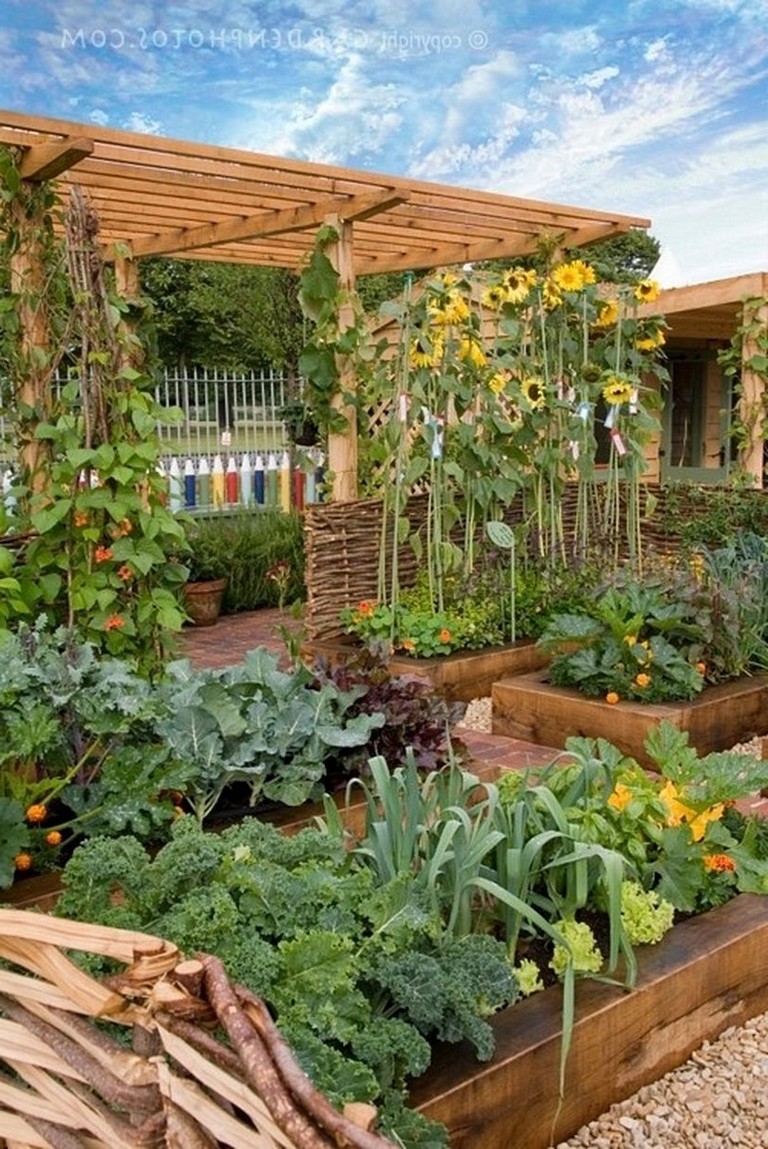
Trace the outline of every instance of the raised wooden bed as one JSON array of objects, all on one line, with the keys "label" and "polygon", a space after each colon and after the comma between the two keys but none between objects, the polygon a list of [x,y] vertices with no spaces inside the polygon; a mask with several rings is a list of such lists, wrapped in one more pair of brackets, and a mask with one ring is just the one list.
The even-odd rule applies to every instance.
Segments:
[{"label": "raised wooden bed", "polygon": [[[489,695],[494,682],[500,679],[534,670],[545,665],[548,659],[537,647],[533,640],[521,640],[516,643],[489,647],[472,651],[460,651],[447,655],[424,659],[393,656],[388,662],[389,670],[396,675],[414,675],[428,680],[436,691],[448,700],[468,702],[473,699]],[[350,657],[360,648],[353,640],[344,638],[307,643],[301,653],[308,658],[319,656],[328,658],[334,665]]]},{"label": "raised wooden bed", "polygon": [[638,950],[640,971],[636,989],[629,992],[588,980],[578,984],[576,1013],[562,1109],[558,1110],[562,994],[559,988],[546,990],[497,1015],[492,1021],[497,1049],[491,1062],[479,1065],[470,1051],[447,1047],[438,1051],[431,1070],[415,1084],[409,1100],[431,1118],[447,1124],[452,1149],[544,1149],[572,1136],[581,1126],[682,1063],[706,1040],[712,1040],[726,1029],[768,1010],[768,898],[743,894],[726,905],[676,926],[659,945]]},{"label": "raised wooden bed", "polygon": [[652,765],[643,748],[648,733],[664,719],[688,733],[690,745],[701,755],[730,748],[737,743],[768,732],[768,675],[761,675],[708,687],[692,702],[653,704],[625,701],[610,705],[601,698],[589,698],[573,690],[551,685],[547,680],[545,669],[494,682],[492,693],[492,732],[542,745],[563,747],[567,738],[576,735],[605,738],[644,765]]}]

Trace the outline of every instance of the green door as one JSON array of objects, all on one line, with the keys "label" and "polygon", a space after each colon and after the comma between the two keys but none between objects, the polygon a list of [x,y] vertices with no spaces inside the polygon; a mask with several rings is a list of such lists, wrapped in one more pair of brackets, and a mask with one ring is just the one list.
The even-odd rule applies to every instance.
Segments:
[{"label": "green door", "polygon": [[712,369],[717,357],[715,352],[702,351],[672,352],[667,356],[670,380],[665,393],[662,421],[662,441],[660,451],[660,472],[662,482],[688,482],[702,484],[716,484],[726,482],[730,464],[730,437],[731,391],[729,380],[719,371]]}]

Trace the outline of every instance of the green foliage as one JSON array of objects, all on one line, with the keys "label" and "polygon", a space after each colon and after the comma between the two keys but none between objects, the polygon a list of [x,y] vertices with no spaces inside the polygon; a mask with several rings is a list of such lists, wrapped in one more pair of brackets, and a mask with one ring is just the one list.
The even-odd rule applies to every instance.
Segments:
[{"label": "green foliage", "polygon": [[25,821],[24,810],[20,802],[4,797],[0,797],[0,888],[11,886],[15,871],[15,859],[22,849],[30,844],[30,833]]},{"label": "green foliage", "polygon": [[768,537],[768,502],[763,491],[737,484],[701,487],[693,484],[676,483],[664,488],[663,517],[655,527],[670,535],[679,537],[683,548],[688,551],[702,547],[719,548],[733,543],[744,533]]},{"label": "green foliage", "polygon": [[586,613],[577,615],[559,614],[550,619],[539,640],[539,646],[554,654],[549,670],[550,680],[557,685],[574,687],[590,697],[615,692],[619,697],[651,702],[693,698],[704,686],[704,675],[694,664],[699,659],[705,637],[692,612],[682,603],[672,600],[662,587],[630,580],[618,587],[608,587]]},{"label": "green foliage", "polygon": [[153,302],[160,362],[170,367],[202,367],[241,371],[266,366],[294,370],[304,337],[302,316],[298,301],[298,281],[290,271],[283,269],[159,258],[142,260],[142,289]]},{"label": "green foliage", "polygon": [[284,601],[303,601],[306,596],[304,573],[303,521],[300,514],[267,510],[257,513],[195,519],[187,527],[187,541],[191,550],[183,559],[189,573],[189,581],[227,577],[227,585],[222,606],[225,613],[256,609],[280,604],[280,589],[270,575],[280,563],[286,564],[287,578],[282,597]]}]

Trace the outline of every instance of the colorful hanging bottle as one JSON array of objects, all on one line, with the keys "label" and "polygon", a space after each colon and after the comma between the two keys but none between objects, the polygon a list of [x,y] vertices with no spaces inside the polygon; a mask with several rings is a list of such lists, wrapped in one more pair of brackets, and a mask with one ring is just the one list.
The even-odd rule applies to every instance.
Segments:
[{"label": "colorful hanging bottle", "polygon": [[315,471],[315,463],[313,453],[311,449],[306,455],[304,459],[305,477],[305,504],[308,505],[316,502]]},{"label": "colorful hanging bottle", "polygon": [[206,456],[202,456],[199,461],[198,465],[197,482],[197,504],[202,507],[206,507],[210,506],[211,500],[211,479],[209,462]]},{"label": "colorful hanging bottle", "polygon": [[253,496],[253,474],[249,455],[245,453],[242,459],[240,469],[240,496],[241,502],[244,507],[250,506]]},{"label": "colorful hanging bottle", "polygon": [[301,455],[297,460],[292,473],[292,485],[293,505],[296,510],[300,511],[304,509],[305,495],[305,475],[301,464],[302,460]]},{"label": "colorful hanging bottle", "polygon": [[259,505],[264,505],[265,501],[265,471],[264,460],[261,454],[257,454],[254,461],[253,480],[253,489],[255,502]]},{"label": "colorful hanging bottle", "polygon": [[178,458],[174,456],[171,460],[168,477],[169,503],[169,507],[172,512],[176,512],[181,510],[183,501],[182,490],[182,478]]},{"label": "colorful hanging bottle", "polygon": [[213,506],[217,509],[222,509],[225,499],[225,475],[223,461],[221,455],[217,454],[214,459],[211,475],[211,484],[212,500]]},{"label": "colorful hanging bottle", "polygon": [[265,485],[265,504],[273,508],[278,506],[279,496],[278,469],[276,455],[270,451],[267,458]]},{"label": "colorful hanging bottle", "polygon": [[290,457],[288,451],[284,451],[281,457],[279,473],[279,503],[281,510],[285,513],[289,513],[291,508],[291,474]]},{"label": "colorful hanging bottle", "polygon": [[226,474],[225,478],[226,500],[228,504],[233,505],[237,504],[239,500],[239,479],[236,461],[234,456],[230,455],[228,459]]},{"label": "colorful hanging bottle", "polygon": [[194,466],[191,458],[186,458],[184,466],[184,477],[183,481],[184,493],[184,503],[186,508],[193,508],[196,504],[196,487]]}]

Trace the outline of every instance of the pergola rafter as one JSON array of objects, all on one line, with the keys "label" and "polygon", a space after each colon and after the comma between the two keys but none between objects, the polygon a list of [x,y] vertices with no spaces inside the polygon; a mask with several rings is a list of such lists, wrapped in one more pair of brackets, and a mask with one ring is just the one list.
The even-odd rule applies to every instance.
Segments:
[{"label": "pergola rafter", "polygon": [[[21,176],[28,181],[55,180],[62,194],[75,184],[86,190],[100,221],[100,235],[106,257],[115,261],[117,280],[129,294],[137,290],[136,260],[156,255],[287,268],[298,272],[312,251],[318,226],[331,222],[339,238],[328,250],[347,289],[360,274],[388,271],[422,271],[442,266],[531,254],[545,237],[564,249],[651,225],[647,219],[320,164],[0,110],[0,143],[19,149]],[[329,436],[328,457],[336,499],[356,498],[356,430],[351,407],[347,434]],[[34,274],[29,253],[15,259],[15,276]]]}]

